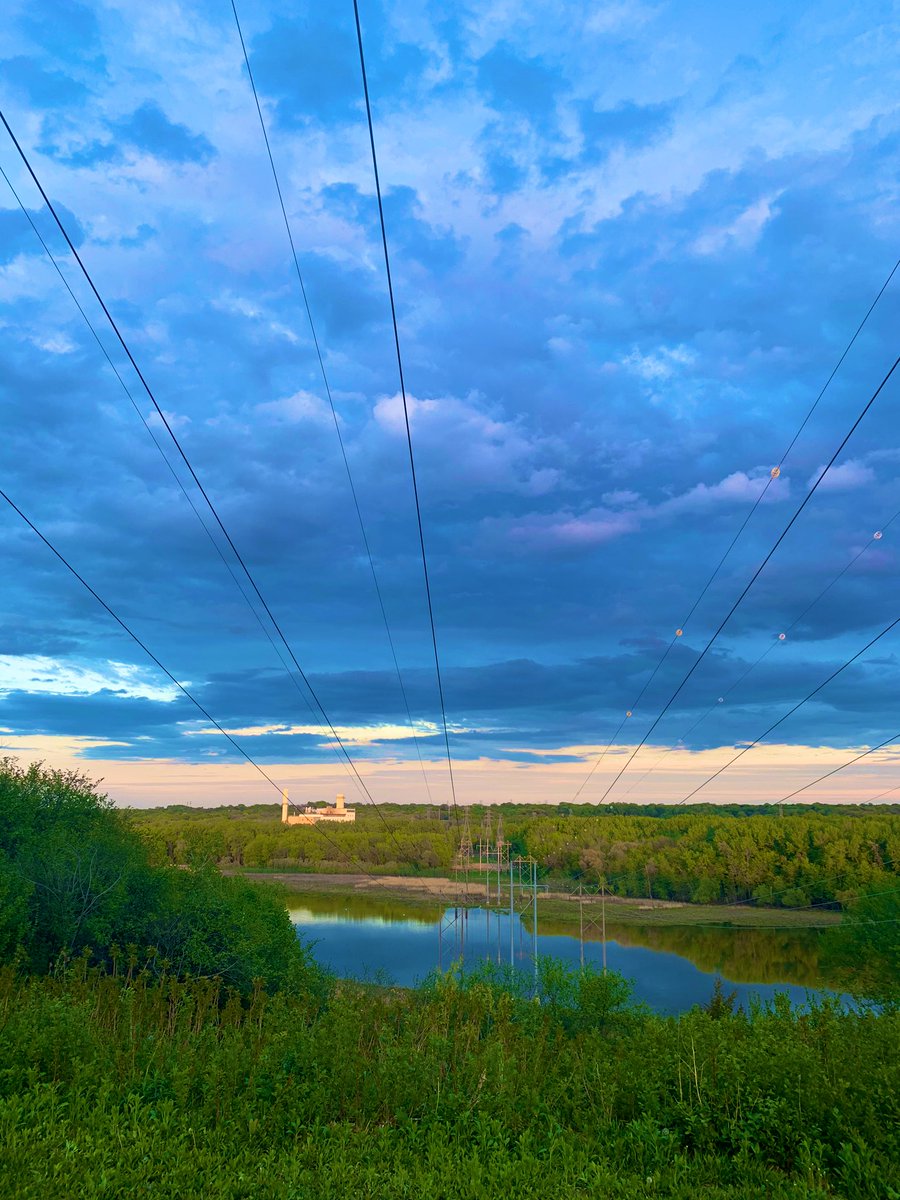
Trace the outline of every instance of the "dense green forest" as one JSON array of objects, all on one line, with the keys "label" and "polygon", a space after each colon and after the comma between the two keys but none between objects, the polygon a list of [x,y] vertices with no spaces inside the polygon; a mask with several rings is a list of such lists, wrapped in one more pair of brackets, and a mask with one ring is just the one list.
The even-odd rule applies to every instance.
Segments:
[{"label": "dense green forest", "polygon": [[109,1200],[124,1196],[343,1200],[348,1194],[402,1200],[587,1197],[771,1200],[899,1200],[900,1178],[893,1137],[898,1119],[900,1015],[900,889],[857,898],[839,927],[825,934],[836,973],[860,1001],[855,1010],[830,1000],[793,1009],[785,997],[742,1013],[719,987],[704,1006],[676,1018],[658,1016],[634,1003],[626,979],[541,959],[538,980],[495,968],[439,974],[416,990],[332,980],[297,939],[277,889],[223,876],[206,862],[171,864],[85,778],[0,764],[0,1169],[4,1197]]},{"label": "dense green forest", "polygon": [[713,903],[741,901],[795,907],[831,902],[838,904],[862,891],[892,886],[900,859],[900,814],[889,806],[789,806],[783,811],[742,806],[716,807],[575,806],[564,810],[506,805],[487,810],[471,808],[463,824],[431,808],[382,805],[378,810],[360,804],[354,826],[282,827],[275,806],[202,810],[183,806],[134,812],[134,822],[159,862],[322,872],[448,873],[467,824],[475,862],[486,817],[495,837],[497,817],[515,854],[534,855],[547,877],[570,884],[603,885],[619,896]]}]

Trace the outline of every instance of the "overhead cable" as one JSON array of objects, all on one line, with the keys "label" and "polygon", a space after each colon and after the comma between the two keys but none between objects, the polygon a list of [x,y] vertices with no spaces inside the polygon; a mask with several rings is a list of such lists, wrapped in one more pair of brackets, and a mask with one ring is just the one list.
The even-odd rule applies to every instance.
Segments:
[{"label": "overhead cable", "polygon": [[828,462],[822,469],[782,531],[695,660],[637,745],[632,751],[627,760],[608,786],[601,799],[602,803],[661,721],[718,638],[733,615],[802,513],[857,428],[900,364],[900,357],[898,357],[862,409]]},{"label": "overhead cable", "polygon": [[408,402],[405,383],[395,300],[391,272],[382,194],[379,173],[359,11],[358,0],[353,0],[355,21],[367,120],[386,274],[408,450],[413,492],[416,510],[420,550],[442,720],[452,800],[456,822],[459,823],[454,776],[433,606],[424,534],[422,514],[416,474]]},{"label": "overhead cable", "polygon": [[[289,679],[311,714],[313,721],[321,727],[321,722],[310,701],[287,662],[281,649],[264,621],[228,559],[206,523],[179,475],[175,470],[153,429],[141,410],[131,391],[59,265],[53,253],[2,166],[0,172],[54,269],[123,390],[138,417],[211,544],[283,666]],[[353,779],[349,766],[333,744],[332,751],[345,771]]]},{"label": "overhead cable", "polygon": [[898,258],[803,419],[796,430],[776,466],[771,469],[764,485],[692,605],[687,615],[667,644],[640,692],[577,790],[573,799],[578,797],[601,764],[606,754],[637,707],[676,643],[683,635],[684,629],[707,593],[743,532],[775,480],[780,477],[784,463],[819,404],[829,386],[855,343],[900,265]]},{"label": "overhead cable", "polygon": [[[62,564],[89,593],[126,634],[133,640],[155,665],[170,681],[226,739],[238,754],[250,764],[266,782],[283,795],[283,789],[269,774],[217,720],[208,710],[173,674],[139,636],[98,593],[69,561],[16,504],[4,490],[0,489],[0,496]],[[352,865],[358,866],[362,872],[371,878],[376,878],[316,824],[312,826]]]},{"label": "overhead cable", "polygon": [[[900,743],[900,732],[897,732],[876,745],[855,756],[846,762],[789,793],[774,803],[782,804],[819,783],[846,769],[854,764],[889,745]],[[897,790],[900,785],[890,788],[865,802],[869,803]]]},{"label": "overhead cable", "polygon": [[790,708],[784,715],[774,722],[761,734],[739,750],[737,754],[684,797],[678,804],[684,804],[728,769],[745,754],[765,738],[820,692],[833,680],[856,661],[900,623],[900,617],[897,617],[855,654],[829,675],[826,679]]},{"label": "overhead cable", "polygon": [[684,745],[687,739],[740,685],[768,656],[777,647],[783,645],[787,637],[792,631],[872,546],[881,541],[885,532],[900,516],[899,509],[875,532],[863,546],[819,592],[780,634],[772,639],[764,650],[740,675],[693,723],[681,736],[676,744],[668,747],[656,761],[626,790],[625,795],[630,795],[638,785],[657,769],[660,763],[679,745]]},{"label": "overhead cable", "polygon": [[[900,790],[900,783],[858,803],[865,804],[871,804],[885,796]],[[889,739],[888,743],[883,743],[879,746],[872,749],[878,749],[883,748],[884,745],[889,744],[892,739]],[[900,732],[895,737],[897,741],[900,741]],[[865,757],[862,755],[858,757]],[[813,782],[820,782],[817,780]],[[858,760],[850,760],[854,761]]]},{"label": "overhead cable", "polygon": [[340,425],[306,288],[275,162],[235,1],[231,0],[232,9],[276,191],[316,355],[354,505],[379,607],[388,641],[401,695],[422,773],[428,800],[431,801],[431,793],[406,689],[404,683],[368,536]]},{"label": "overhead cable", "polygon": [[0,110],[0,118],[24,164],[48,208],[143,387],[228,545],[237,560],[311,696],[327,727],[354,774],[357,784],[376,809],[387,829],[385,819],[328,715],[261,591],[245,560],[239,551],[155,396],[73,242],[4,114]]}]

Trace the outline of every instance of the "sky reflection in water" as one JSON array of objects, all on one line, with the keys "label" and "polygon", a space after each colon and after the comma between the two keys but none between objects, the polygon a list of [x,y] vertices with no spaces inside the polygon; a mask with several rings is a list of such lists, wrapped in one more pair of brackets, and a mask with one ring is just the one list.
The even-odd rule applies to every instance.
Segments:
[{"label": "sky reflection in water", "polygon": [[[753,999],[770,1001],[778,991],[786,993],[794,1004],[826,994],[817,971],[818,932],[813,930],[714,929],[699,927],[616,927],[609,923],[606,950],[607,966],[635,981],[635,997],[662,1013],[676,1013],[708,1001],[717,975],[744,1007]],[[331,905],[304,897],[304,903],[290,903],[290,915],[299,933],[314,943],[316,958],[341,977],[386,979],[406,987],[422,981],[439,963],[439,912],[445,911],[442,961],[445,969],[460,956],[459,925],[452,922],[453,910],[416,911],[399,904],[381,912],[376,904],[366,916],[357,902],[350,913],[340,902]],[[510,919],[507,913],[472,908],[464,918],[466,963],[490,960],[507,965],[510,961]],[[538,952],[578,965],[582,953],[576,926],[571,933],[539,933]],[[530,971],[532,960],[532,930],[516,915],[512,925],[512,954],[517,966]],[[603,946],[596,931],[584,945],[584,961],[602,966]]]}]

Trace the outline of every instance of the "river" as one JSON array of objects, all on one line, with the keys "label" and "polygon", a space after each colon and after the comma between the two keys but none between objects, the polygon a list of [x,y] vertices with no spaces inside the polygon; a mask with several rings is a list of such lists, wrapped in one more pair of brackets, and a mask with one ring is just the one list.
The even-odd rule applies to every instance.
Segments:
[{"label": "river", "polygon": [[[599,968],[604,964],[633,981],[635,998],[661,1013],[677,1013],[709,1001],[716,978],[720,978],[727,992],[735,992],[738,1005],[770,1000],[779,992],[787,994],[794,1004],[828,994],[818,964],[821,931],[811,929],[769,929],[607,924],[605,948],[598,928],[589,928],[581,940],[577,924],[538,920],[537,952],[578,965],[582,960]],[[530,920],[503,911],[479,909],[456,910],[438,905],[424,907],[369,896],[333,897],[303,894],[288,896],[290,916],[299,934],[312,943],[317,960],[340,976],[414,986],[440,965],[445,969],[462,956],[465,966],[487,960],[504,965],[512,962],[525,971],[533,970],[533,932]]]}]

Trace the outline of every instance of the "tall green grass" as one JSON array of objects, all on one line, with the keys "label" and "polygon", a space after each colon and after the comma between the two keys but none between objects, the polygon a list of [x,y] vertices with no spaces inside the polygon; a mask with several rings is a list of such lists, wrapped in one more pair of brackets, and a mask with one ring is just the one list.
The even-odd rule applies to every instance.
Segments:
[{"label": "tall green grass", "polygon": [[539,1003],[517,980],[487,973],[439,976],[416,992],[340,984],[272,995],[259,986],[243,997],[213,980],[155,979],[133,962],[104,973],[83,960],[52,976],[23,978],[10,967],[0,973],[0,1164],[3,1196],[102,1200],[115,1197],[383,1198],[570,1198],[579,1197],[866,1198],[886,1200],[900,1195],[895,1147],[900,1019],[894,1012],[846,1012],[830,1002],[796,1012],[785,1000],[746,1014],[732,1012],[726,998],[678,1018],[663,1018],[631,1005],[627,985],[617,976],[575,975],[544,963]]}]

